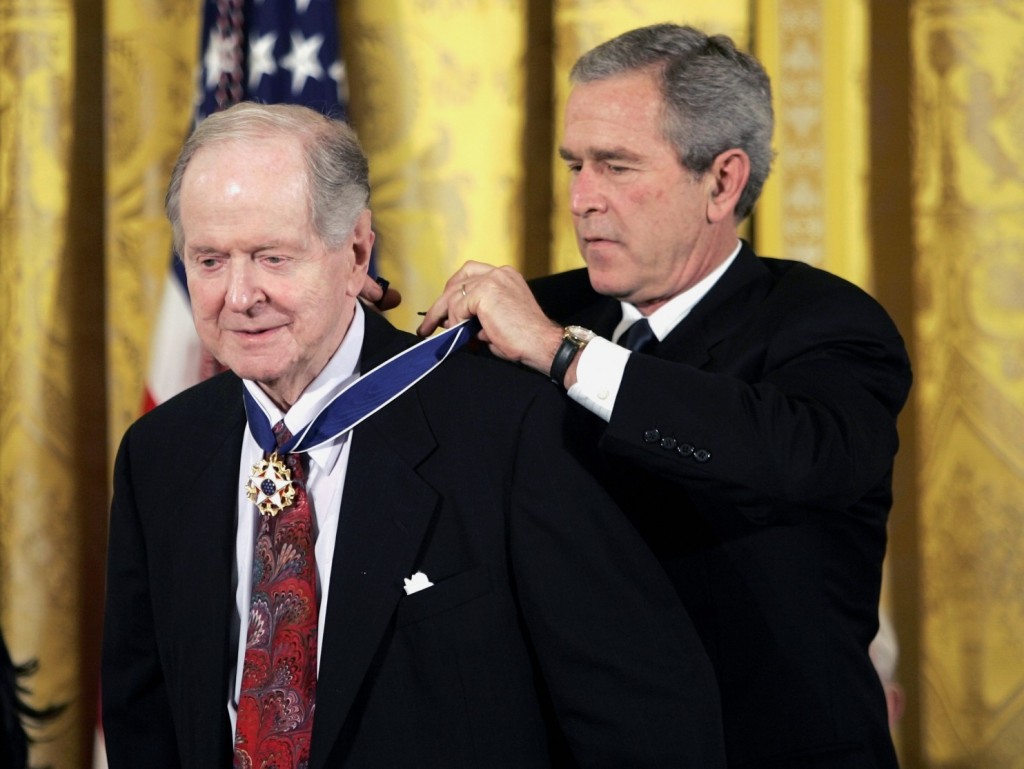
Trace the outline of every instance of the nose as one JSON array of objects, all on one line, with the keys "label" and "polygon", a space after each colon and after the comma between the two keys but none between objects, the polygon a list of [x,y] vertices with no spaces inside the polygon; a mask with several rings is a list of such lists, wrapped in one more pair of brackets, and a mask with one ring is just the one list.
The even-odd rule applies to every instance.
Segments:
[{"label": "nose", "polygon": [[243,313],[248,312],[266,298],[258,284],[258,273],[255,266],[250,259],[243,257],[235,257],[230,260],[228,267],[228,281],[225,299],[225,303],[231,311]]},{"label": "nose", "polygon": [[574,216],[585,217],[592,213],[605,211],[606,207],[606,200],[602,191],[600,178],[593,169],[585,165],[575,173],[570,184],[570,195],[571,211]]}]

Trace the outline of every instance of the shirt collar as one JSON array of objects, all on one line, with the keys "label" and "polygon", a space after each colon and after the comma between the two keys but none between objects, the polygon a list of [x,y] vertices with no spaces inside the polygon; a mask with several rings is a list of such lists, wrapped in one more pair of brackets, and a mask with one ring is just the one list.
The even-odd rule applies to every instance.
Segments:
[{"label": "shirt collar", "polygon": [[[283,419],[288,430],[295,434],[316,417],[337,391],[358,376],[358,364],[365,332],[365,316],[360,303],[356,301],[353,319],[340,345],[317,377],[307,386],[298,399],[285,414],[254,380],[243,379],[243,384],[265,411],[272,425]],[[336,461],[338,449],[343,441],[335,441],[307,452],[311,460],[328,469]]]}]

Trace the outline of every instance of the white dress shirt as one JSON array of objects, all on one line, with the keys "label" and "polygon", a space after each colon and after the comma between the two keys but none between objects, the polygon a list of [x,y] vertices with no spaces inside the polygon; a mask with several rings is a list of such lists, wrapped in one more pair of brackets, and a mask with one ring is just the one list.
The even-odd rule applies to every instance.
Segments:
[{"label": "white dress shirt", "polygon": [[[568,391],[569,397],[606,421],[610,421],[622,379],[631,351],[599,336],[587,344],[580,356],[576,372],[577,380]],[[738,241],[736,247],[726,260],[698,283],[674,297],[647,318],[659,343],[682,321],[722,276],[739,253],[741,245]],[[612,339],[617,341],[629,326],[643,316],[634,305],[622,302],[622,319],[613,332]]]},{"label": "white dress shirt", "polygon": [[[307,494],[314,516],[315,554],[319,610],[318,621],[318,665],[322,648],[327,602],[342,494],[352,438],[349,432],[333,441],[308,452],[309,466],[306,486]],[[252,466],[263,457],[263,452],[247,428],[243,433],[238,479],[235,586],[236,613],[233,618],[231,638],[237,642],[236,666],[231,672],[228,707],[233,735],[235,729],[240,691],[250,607],[254,540],[258,529],[260,515],[254,504],[247,499],[245,488]],[[364,335],[365,321],[361,306],[357,302],[355,315],[343,341],[323,370],[303,392],[285,415],[254,381],[243,380],[243,384],[267,414],[272,426],[283,418],[289,431],[296,434],[313,420],[337,391],[358,376],[357,368]]]}]

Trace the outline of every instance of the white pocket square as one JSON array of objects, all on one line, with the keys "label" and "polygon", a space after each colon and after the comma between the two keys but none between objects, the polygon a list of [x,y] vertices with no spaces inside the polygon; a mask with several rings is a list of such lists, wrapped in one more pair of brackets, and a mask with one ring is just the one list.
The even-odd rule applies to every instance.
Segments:
[{"label": "white pocket square", "polygon": [[433,586],[433,584],[428,578],[426,574],[422,572],[416,572],[409,578],[404,578],[404,588],[407,596]]}]

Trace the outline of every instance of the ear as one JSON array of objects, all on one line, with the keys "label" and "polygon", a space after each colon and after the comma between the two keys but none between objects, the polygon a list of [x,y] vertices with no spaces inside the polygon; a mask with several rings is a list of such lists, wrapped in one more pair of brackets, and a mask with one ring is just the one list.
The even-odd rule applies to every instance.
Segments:
[{"label": "ear", "polygon": [[352,271],[348,283],[348,293],[353,296],[357,296],[363,287],[370,263],[375,234],[372,228],[372,217],[370,209],[364,209],[359,215],[355,223],[350,239],[350,246],[352,250]]},{"label": "ear", "polygon": [[749,178],[750,170],[749,156],[739,148],[724,150],[715,158],[708,174],[711,186],[708,200],[707,217],[709,224],[727,220],[729,224],[733,223],[736,207]]}]

